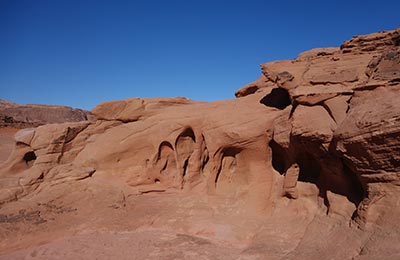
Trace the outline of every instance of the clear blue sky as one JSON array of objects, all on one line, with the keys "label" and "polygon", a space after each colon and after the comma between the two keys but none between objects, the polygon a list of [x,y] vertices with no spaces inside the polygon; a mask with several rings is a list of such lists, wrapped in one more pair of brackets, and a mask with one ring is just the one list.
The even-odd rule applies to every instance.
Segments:
[{"label": "clear blue sky", "polygon": [[57,104],[90,109],[100,102],[132,97],[185,96],[192,99],[209,101],[234,97],[234,91],[243,85],[254,80],[260,75],[259,64],[272,60],[295,58],[298,53],[316,47],[338,46],[353,35],[400,27],[400,1],[371,1],[367,0],[353,1],[256,1],[252,0],[234,1],[200,1],[182,0],[146,1],[26,0],[0,0],[0,98],[20,103],[34,103]]}]

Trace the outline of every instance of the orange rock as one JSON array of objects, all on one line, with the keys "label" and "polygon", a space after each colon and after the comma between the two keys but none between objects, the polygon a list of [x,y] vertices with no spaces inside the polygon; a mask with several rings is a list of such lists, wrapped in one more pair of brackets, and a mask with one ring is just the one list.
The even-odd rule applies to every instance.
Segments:
[{"label": "orange rock", "polygon": [[[95,258],[115,258],[123,248],[125,252],[133,249],[136,258],[159,259],[174,258],[197,259],[206,250],[210,259],[220,256],[231,259],[320,259],[328,256],[332,259],[397,259],[399,255],[400,231],[398,197],[400,193],[400,134],[399,29],[365,36],[355,37],[338,48],[315,49],[301,54],[295,60],[277,61],[261,65],[262,73],[259,79],[236,91],[237,99],[206,103],[181,98],[131,99],[101,103],[92,111],[98,120],[69,123],[49,124],[16,133],[14,151],[0,169],[0,259],[24,258],[39,255],[41,259],[60,258],[80,258],[72,252],[88,252]],[[122,246],[123,241],[114,244],[115,234],[129,241],[129,246]],[[143,243],[141,234],[151,239]]]}]

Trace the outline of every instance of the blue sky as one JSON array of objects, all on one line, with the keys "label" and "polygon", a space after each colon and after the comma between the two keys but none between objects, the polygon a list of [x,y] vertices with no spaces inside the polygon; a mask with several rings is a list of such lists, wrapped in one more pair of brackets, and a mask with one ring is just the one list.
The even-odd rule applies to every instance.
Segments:
[{"label": "blue sky", "polygon": [[164,97],[185,96],[192,99],[208,101],[233,98],[235,90],[260,76],[259,64],[273,60],[295,58],[300,52],[317,47],[340,46],[341,42],[355,35],[400,27],[400,1],[365,1],[258,1],[254,0],[238,1],[193,1],[189,0],[141,1],[31,0],[0,0],[0,98],[20,103],[38,103],[67,105],[91,110],[99,102],[136,97]]}]

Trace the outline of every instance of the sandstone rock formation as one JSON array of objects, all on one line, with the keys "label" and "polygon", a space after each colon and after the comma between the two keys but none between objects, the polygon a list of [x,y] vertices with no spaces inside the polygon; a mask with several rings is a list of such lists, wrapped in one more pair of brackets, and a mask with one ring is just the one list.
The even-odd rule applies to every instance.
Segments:
[{"label": "sandstone rock formation", "polygon": [[[92,258],[147,259],[319,259],[400,259],[400,225],[397,220],[400,213],[398,198],[400,194],[400,106],[397,101],[400,97],[400,29],[352,38],[339,48],[320,48],[303,53],[295,60],[273,62],[261,65],[262,77],[236,91],[237,99],[209,103],[192,101],[184,98],[132,99],[102,103],[92,111],[98,120],[47,125],[22,130],[15,135],[15,150],[0,170],[0,253],[0,258],[28,259],[38,256],[45,260],[55,256],[74,260],[78,255],[73,252],[90,253]],[[126,256],[118,254],[122,249],[132,255]],[[148,242],[140,244],[143,235]],[[100,249],[96,243],[104,243]]]},{"label": "sandstone rock formation", "polygon": [[0,163],[3,163],[9,156],[14,146],[14,135],[19,129],[36,127],[41,125],[55,123],[74,122],[90,120],[94,120],[94,117],[91,112],[79,109],[74,109],[70,107],[61,106],[39,105],[21,105],[4,100],[0,100]]},{"label": "sandstone rock formation", "polygon": [[76,122],[85,120],[94,119],[89,111],[63,106],[41,105],[34,104],[26,105],[22,105],[4,100],[0,100],[0,128],[6,127],[17,128],[21,129],[22,128],[35,127],[46,124],[51,123]]}]

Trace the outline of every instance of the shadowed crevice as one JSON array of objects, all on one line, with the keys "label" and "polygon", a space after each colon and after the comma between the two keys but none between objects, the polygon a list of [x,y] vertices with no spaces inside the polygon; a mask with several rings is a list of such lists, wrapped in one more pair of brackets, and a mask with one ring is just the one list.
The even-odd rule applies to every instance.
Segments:
[{"label": "shadowed crevice", "polygon": [[264,106],[273,107],[282,110],[286,108],[287,106],[291,105],[291,100],[288,91],[282,88],[274,88],[270,93],[260,100],[260,103],[266,105]]},{"label": "shadowed crevice", "polygon": [[30,166],[29,167],[33,165],[33,163],[36,159],[37,158],[35,153],[33,152],[35,151],[31,151],[29,152],[28,152],[24,155],[23,160],[25,161],[26,165]]},{"label": "shadowed crevice", "polygon": [[284,175],[284,174],[289,167],[290,165],[287,154],[283,148],[277,143],[272,139],[269,143],[272,153],[272,165],[274,169],[282,175]]},{"label": "shadowed crevice", "polygon": [[175,145],[177,146],[179,141],[181,141],[181,139],[185,139],[190,138],[194,143],[196,142],[196,138],[193,130],[191,130],[193,129],[189,127],[185,129],[178,137],[176,141],[176,144]]}]

